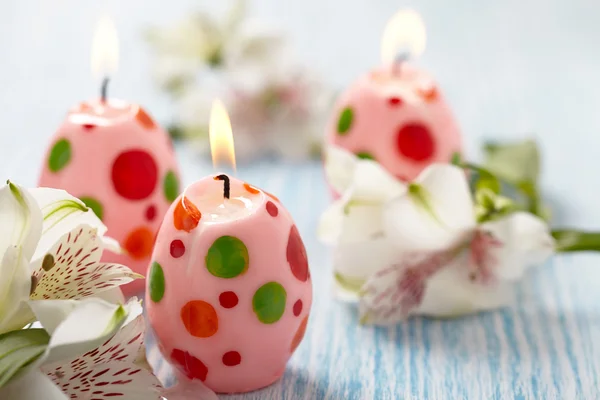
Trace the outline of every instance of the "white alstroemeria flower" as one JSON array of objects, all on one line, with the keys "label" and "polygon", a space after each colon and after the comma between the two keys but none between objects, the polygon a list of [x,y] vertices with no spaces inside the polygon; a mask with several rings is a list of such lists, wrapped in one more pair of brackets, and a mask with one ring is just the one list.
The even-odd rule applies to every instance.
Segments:
[{"label": "white alstroemeria flower", "polygon": [[385,324],[396,322],[412,314],[424,314],[436,316],[452,316],[501,306],[509,300],[509,281],[519,279],[529,267],[545,260],[554,251],[554,243],[546,223],[529,213],[516,212],[477,226],[475,219],[475,212],[465,174],[461,169],[450,165],[432,165],[423,172],[404,194],[386,204],[383,216],[386,236],[401,253],[397,255],[394,262],[385,267],[373,272],[361,291],[360,307],[361,317],[364,322]]},{"label": "white alstroemeria flower", "polygon": [[179,384],[169,389],[165,389],[157,378],[152,372],[146,360],[145,345],[145,322],[143,316],[139,313],[135,313],[135,318],[130,318],[114,336],[97,347],[70,359],[63,359],[53,363],[44,365],[42,370],[64,393],[72,398],[82,399],[91,393],[95,393],[99,397],[121,397],[134,400],[158,400],[165,397],[169,400],[217,400],[217,396],[201,382],[189,382],[180,378]]},{"label": "white alstroemeria flower", "polygon": [[60,190],[42,188],[27,190],[12,183],[0,189],[0,256],[2,261],[0,265],[0,319],[0,333],[18,329],[34,320],[34,316],[26,302],[30,299],[76,299],[91,296],[96,296],[119,301],[123,297],[116,292],[119,286],[141,277],[122,265],[99,263],[103,248],[119,249],[114,240],[101,236],[106,232],[106,228],[89,208],[79,200]]},{"label": "white alstroemeria flower", "polygon": [[318,236],[323,241],[336,246],[334,257],[335,288],[339,295],[343,297],[357,291],[373,272],[390,264],[393,259],[394,249],[384,233],[383,214],[384,206],[392,199],[405,191],[405,185],[391,175],[377,163],[371,160],[361,159],[341,148],[329,146],[325,158],[325,169],[328,180],[333,190],[342,195],[322,215],[318,230]]},{"label": "white alstroemeria flower", "polygon": [[[64,300],[30,301],[30,305],[44,329],[29,329],[13,331],[0,336],[0,347],[9,347],[14,352],[0,351],[0,361],[9,368],[0,371],[0,398],[6,399],[37,400],[41,398],[49,400],[61,400],[69,398],[64,392],[70,384],[59,388],[42,372],[50,365],[55,365],[62,360],[70,360],[77,356],[103,345],[124,325],[141,315],[142,309],[136,298],[124,306],[112,304],[99,299],[87,299],[82,301]],[[87,379],[95,382],[96,378],[92,376]],[[66,370],[66,365],[57,371]],[[17,376],[14,367],[19,369]],[[68,364],[72,368],[77,364]],[[80,377],[80,382],[84,380]]]}]

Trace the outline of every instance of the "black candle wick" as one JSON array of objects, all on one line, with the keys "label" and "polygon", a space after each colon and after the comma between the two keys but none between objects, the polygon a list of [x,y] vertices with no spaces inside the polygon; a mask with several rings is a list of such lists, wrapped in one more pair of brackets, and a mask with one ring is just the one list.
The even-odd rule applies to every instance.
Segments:
[{"label": "black candle wick", "polygon": [[220,180],[224,181],[224,197],[228,199],[230,198],[230,179],[227,175],[223,174],[222,174],[215,177],[215,180]]},{"label": "black candle wick", "polygon": [[101,89],[101,101],[104,102],[106,101],[107,96],[107,92],[109,81],[109,77],[105,77],[102,82]]}]

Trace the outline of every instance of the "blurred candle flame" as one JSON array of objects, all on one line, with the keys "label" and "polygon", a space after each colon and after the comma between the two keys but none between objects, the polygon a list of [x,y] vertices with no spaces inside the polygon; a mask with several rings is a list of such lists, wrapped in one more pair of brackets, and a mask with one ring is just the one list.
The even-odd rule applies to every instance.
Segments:
[{"label": "blurred candle flame", "polygon": [[[384,65],[389,65],[396,61],[399,57],[405,56],[418,57],[424,52],[426,45],[426,32],[425,25],[420,15],[414,10],[405,9],[397,12],[387,23],[382,36],[381,47],[381,57]],[[407,52],[410,54],[402,54],[402,52]]]},{"label": "blurred candle flame", "polygon": [[215,100],[212,106],[209,127],[209,133],[210,145],[214,169],[217,169],[221,165],[225,165],[232,168],[235,173],[236,165],[234,143],[230,119],[223,103],[219,100]]},{"label": "blurred candle flame", "polygon": [[118,67],[119,49],[119,44],[117,30],[112,20],[108,16],[104,16],[99,19],[94,33],[92,46],[91,61],[92,74],[97,79],[102,79],[107,77],[116,72]]}]

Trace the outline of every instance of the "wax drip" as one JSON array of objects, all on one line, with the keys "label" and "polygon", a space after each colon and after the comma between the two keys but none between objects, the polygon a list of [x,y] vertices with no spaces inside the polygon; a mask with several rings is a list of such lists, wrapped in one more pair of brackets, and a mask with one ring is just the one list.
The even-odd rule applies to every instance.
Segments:
[{"label": "wax drip", "polygon": [[102,82],[101,89],[101,101],[104,102],[106,101],[107,95],[107,90],[109,82],[109,78],[107,77],[105,77]]},{"label": "wax drip", "polygon": [[215,180],[220,180],[224,181],[224,197],[228,199],[230,198],[230,179],[227,175],[223,174],[222,174],[215,177]]}]

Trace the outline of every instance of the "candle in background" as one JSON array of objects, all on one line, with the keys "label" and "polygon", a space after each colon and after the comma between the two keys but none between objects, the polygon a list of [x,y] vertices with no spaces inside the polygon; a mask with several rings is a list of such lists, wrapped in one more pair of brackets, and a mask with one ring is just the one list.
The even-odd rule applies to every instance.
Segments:
[{"label": "candle in background", "polygon": [[[274,382],[283,374],[287,362],[304,336],[312,300],[312,288],[306,252],[298,231],[289,213],[275,197],[238,179],[219,173],[194,182],[170,207],[160,229],[147,278],[146,305],[150,323],[155,332],[161,353],[182,373],[190,379],[199,379],[214,391],[224,393],[244,392],[258,389]],[[223,106],[218,102],[213,106],[210,125],[211,149],[215,165],[223,155],[235,166],[232,134],[229,119]]]},{"label": "candle in background", "polygon": [[435,162],[449,163],[454,153],[461,151],[461,139],[458,126],[450,109],[434,79],[427,73],[407,63],[409,57],[417,57],[424,51],[426,39],[425,27],[419,15],[413,11],[399,11],[388,23],[383,35],[381,49],[383,66],[362,77],[348,88],[338,100],[328,128],[327,143],[344,148],[361,158],[374,159],[395,176],[404,181],[413,179],[428,165]]},{"label": "candle in background", "polygon": [[[107,97],[109,75],[117,71],[118,43],[116,30],[109,19],[104,18],[99,23],[94,38],[92,53],[92,67],[96,76],[103,80],[100,98],[81,103],[70,110],[65,120],[51,140],[41,172],[39,186],[63,189],[84,201],[98,215],[108,228],[107,235],[119,241],[125,253],[120,255],[104,252],[103,261],[125,264],[142,275],[146,271],[159,225],[166,210],[179,193],[179,173],[171,143],[168,136],[139,105]],[[144,284],[140,279],[121,288],[129,296],[143,290]]]}]

